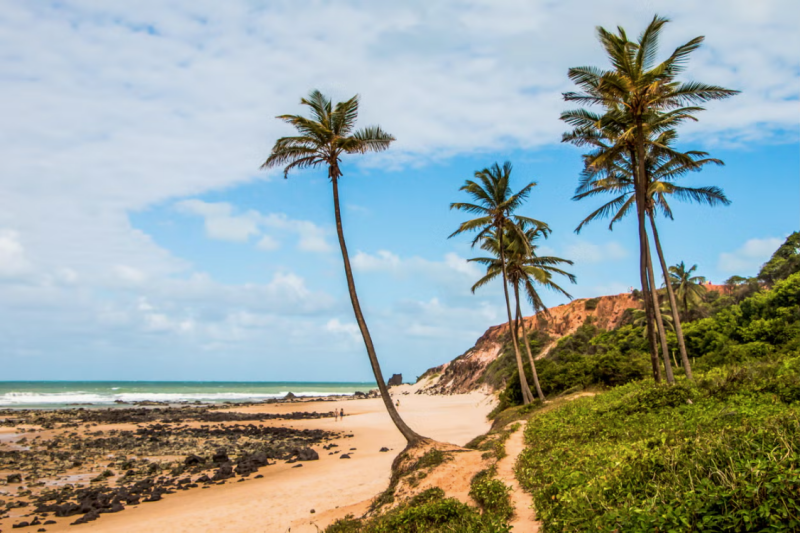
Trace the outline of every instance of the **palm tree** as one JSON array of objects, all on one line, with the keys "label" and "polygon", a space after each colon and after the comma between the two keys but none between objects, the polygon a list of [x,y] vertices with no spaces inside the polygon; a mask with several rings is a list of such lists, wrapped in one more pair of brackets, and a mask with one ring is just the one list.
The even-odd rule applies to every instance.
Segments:
[{"label": "palm tree", "polygon": [[[705,38],[699,36],[676,48],[666,60],[656,65],[659,35],[668,19],[656,15],[636,42],[629,40],[625,31],[620,27],[615,35],[601,27],[597,29],[598,37],[608,56],[613,68],[605,71],[594,67],[581,67],[569,69],[568,76],[582,91],[565,93],[564,100],[605,107],[608,112],[605,120],[612,122],[617,131],[614,149],[607,155],[612,157],[619,153],[627,153],[635,170],[634,177],[635,201],[637,211],[640,246],[640,274],[646,307],[651,310],[658,321],[659,313],[652,267],[648,273],[648,246],[645,222],[646,190],[646,145],[664,119],[671,122],[693,119],[693,114],[703,109],[693,104],[726,98],[739,92],[720,87],[696,82],[679,83],[676,78],[683,70],[690,54],[700,46]],[[673,379],[666,347],[663,324],[659,327],[667,381],[672,384]],[[586,110],[578,110],[570,113],[575,117]],[[594,163],[600,167],[604,162],[600,160]],[[569,114],[563,119],[569,121]]]},{"label": "palm tree", "polygon": [[687,270],[683,260],[679,264],[669,267],[670,279],[670,283],[674,289],[677,298],[682,308],[684,315],[689,311],[689,307],[702,301],[702,297],[707,290],[702,286],[706,282],[706,278],[702,276],[692,276],[692,274],[697,268],[696,264]]},{"label": "palm tree", "polygon": [[[671,197],[688,202],[701,203],[711,206],[731,204],[719,187],[705,187],[693,188],[676,185],[673,181],[691,171],[698,171],[706,164],[724,165],[721,160],[707,157],[708,153],[700,151],[677,152],[670,147],[677,136],[674,130],[667,130],[649,144],[646,165],[647,178],[646,213],[650,223],[669,301],[669,307],[683,365],[687,378],[692,379],[691,367],[686,350],[679,314],[655,220],[655,215],[660,211],[666,218],[673,219],[673,213],[668,201]],[[600,218],[611,217],[609,229],[631,211],[635,198],[634,170],[628,159],[621,155],[612,164],[599,169],[587,166],[582,174],[581,182],[573,199],[578,200],[605,193],[613,194],[614,198],[587,216],[577,228],[577,233],[586,223]],[[666,319],[661,309],[662,321]]]},{"label": "palm tree", "polygon": [[[533,382],[540,400],[544,401],[545,398],[540,385],[534,360],[530,348],[529,340],[521,310],[520,286],[522,286],[535,312],[548,314],[548,311],[537,291],[535,285],[540,285],[572,299],[571,295],[552,280],[554,274],[566,276],[572,283],[576,282],[575,276],[555,266],[562,264],[574,264],[570,260],[549,256],[539,256],[534,252],[538,245],[534,244],[540,235],[546,238],[548,234],[537,228],[530,228],[523,233],[528,244],[520,241],[520,232],[506,232],[505,252],[508,281],[514,289],[516,311],[515,329],[522,328],[522,337],[532,371]],[[472,292],[488,283],[501,274],[502,270],[500,259],[499,240],[494,232],[486,237],[481,247],[493,255],[489,257],[479,257],[468,260],[486,265],[487,273],[473,285]]]},{"label": "palm tree", "polygon": [[341,157],[346,154],[361,154],[386,150],[395,138],[377,126],[355,130],[359,104],[358,95],[332,106],[331,101],[317,90],[313,90],[308,97],[301,99],[301,104],[309,107],[311,118],[295,115],[281,115],[276,117],[293,126],[298,132],[297,136],[284,137],[277,140],[269,156],[263,164],[262,169],[284,165],[284,176],[288,177],[290,170],[326,166],[332,187],[336,226],[350,297],[354,312],[383,402],[394,424],[407,440],[409,447],[428,440],[415,432],[403,421],[392,402],[357,295],[343,231],[339,197],[339,181],[343,175],[340,167]]},{"label": "palm tree", "polygon": [[454,202],[450,207],[480,216],[474,219],[463,222],[456,231],[451,234],[450,238],[462,233],[478,231],[472,242],[473,247],[494,233],[498,238],[498,245],[504,293],[508,318],[508,326],[514,348],[523,396],[524,405],[530,403],[533,397],[526,379],[512,317],[508,289],[508,277],[503,239],[506,232],[517,233],[525,243],[524,229],[534,227],[545,233],[549,233],[549,227],[544,223],[534,219],[514,214],[515,210],[522,205],[536,183],[531,181],[516,193],[511,192],[510,183],[512,167],[511,162],[505,162],[501,168],[496,162],[492,167],[475,172],[475,181],[467,180],[460,190],[469,194],[475,203]]}]

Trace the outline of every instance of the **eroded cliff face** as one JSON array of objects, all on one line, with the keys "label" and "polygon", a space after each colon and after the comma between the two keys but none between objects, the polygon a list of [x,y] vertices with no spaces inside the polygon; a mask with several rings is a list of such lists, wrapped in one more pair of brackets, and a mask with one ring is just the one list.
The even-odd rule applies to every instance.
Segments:
[{"label": "eroded cliff face", "polygon": [[[489,364],[499,356],[504,342],[508,335],[508,324],[502,324],[488,329],[477,341],[474,347],[452,361],[426,371],[419,379],[420,386],[419,393],[432,394],[455,394],[484,389],[491,393],[491,388],[483,382],[483,377]],[[549,316],[535,315],[523,318],[529,333],[535,330],[545,332],[550,336],[551,340],[536,358],[541,359],[555,346],[560,338],[573,333],[591,316],[595,325],[603,329],[612,329],[618,326],[626,309],[639,309],[642,305],[630,294],[626,293],[590,299],[582,299],[549,309]]]}]

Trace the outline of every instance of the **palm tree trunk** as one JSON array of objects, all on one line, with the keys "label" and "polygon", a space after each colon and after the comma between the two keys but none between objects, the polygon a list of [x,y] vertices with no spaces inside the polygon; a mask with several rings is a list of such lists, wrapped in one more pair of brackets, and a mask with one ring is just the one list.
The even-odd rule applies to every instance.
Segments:
[{"label": "palm tree trunk", "polygon": [[514,288],[516,304],[516,312],[521,326],[523,343],[524,343],[531,368],[534,385],[539,399],[543,402],[545,401],[545,397],[539,383],[538,375],[533,357],[531,352],[526,328],[524,318],[521,313],[519,293],[519,288],[516,284]]},{"label": "palm tree trunk", "polygon": [[349,293],[357,323],[361,332],[373,372],[385,407],[392,421],[407,441],[409,447],[428,439],[418,434],[408,427],[397,411],[389,394],[387,386],[382,374],[380,366],[372,340],[359,303],[345,241],[341,216],[338,189],[338,178],[340,174],[336,168],[330,168],[329,173],[332,182],[336,227],[343,260]]},{"label": "palm tree trunk", "polygon": [[685,345],[679,313],[673,288],[669,277],[668,268],[664,256],[653,215],[649,213],[650,222],[652,228],[654,241],[659,258],[666,287],[670,302],[671,311],[681,358],[683,368],[688,379],[692,380],[693,376]]},{"label": "palm tree trunk", "polygon": [[666,337],[666,332],[664,328],[659,306],[658,295],[654,280],[653,270],[649,244],[645,225],[646,195],[649,183],[646,170],[645,138],[641,117],[637,120],[636,137],[636,162],[638,166],[638,170],[635,182],[635,187],[637,206],[637,212],[639,220],[640,245],[644,248],[644,252],[646,262],[645,269],[647,273],[651,297],[651,303],[657,326],[665,369],[666,380],[670,384],[674,383]]},{"label": "palm tree trunk", "polygon": [[508,320],[508,327],[515,353],[524,405],[528,404],[533,400],[533,396],[528,385],[523,366],[517,338],[513,322],[510,304],[510,300],[507,283],[507,274],[503,244],[503,235],[504,229],[501,225],[498,229],[498,234],[500,257],[502,270],[503,284]]},{"label": "palm tree trunk", "polygon": [[642,287],[642,294],[646,319],[646,332],[649,346],[651,363],[655,382],[661,382],[661,372],[657,354],[658,352],[656,333],[654,329],[654,314],[650,289],[647,274],[646,243],[644,239],[646,235],[643,217],[644,196],[641,191],[640,176],[644,175],[642,170],[636,165],[637,155],[632,149],[630,153],[634,178],[634,190],[636,203],[640,254],[640,279]]},{"label": "palm tree trunk", "polygon": [[658,294],[655,283],[653,264],[650,252],[649,241],[645,233],[646,254],[647,260],[647,270],[650,284],[656,321],[659,331],[659,335],[665,371],[666,380],[668,384],[674,384],[674,378],[666,335],[666,331],[661,314]]}]

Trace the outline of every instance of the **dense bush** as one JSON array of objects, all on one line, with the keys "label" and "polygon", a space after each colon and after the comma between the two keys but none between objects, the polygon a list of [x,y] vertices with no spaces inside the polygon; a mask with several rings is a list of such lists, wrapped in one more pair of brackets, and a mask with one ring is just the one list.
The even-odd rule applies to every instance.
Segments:
[{"label": "dense bush", "polygon": [[470,493],[482,507],[482,512],[453,498],[446,498],[443,490],[435,486],[418,494],[405,503],[381,515],[368,519],[356,519],[351,515],[337,521],[326,529],[325,533],[501,533],[507,533],[512,531],[506,522],[513,512],[508,494],[509,489],[501,482],[493,478],[493,471],[484,471],[473,479]]},{"label": "dense bush", "polygon": [[759,292],[737,304],[725,308],[712,317],[686,324],[684,328],[687,350],[695,359],[698,369],[707,369],[721,365],[794,353],[800,351],[800,274],[794,274],[777,283],[772,290]]},{"label": "dense bush", "polygon": [[800,359],[775,363],[754,363],[742,368],[718,369],[700,381],[700,386],[679,385],[670,387],[643,381],[620,387],[591,399],[576,400],[554,410],[537,415],[525,432],[527,447],[518,464],[518,479],[533,495],[538,517],[544,522],[547,531],[599,530],[604,531],[790,531],[800,529],[800,424],[798,403],[800,387]]}]

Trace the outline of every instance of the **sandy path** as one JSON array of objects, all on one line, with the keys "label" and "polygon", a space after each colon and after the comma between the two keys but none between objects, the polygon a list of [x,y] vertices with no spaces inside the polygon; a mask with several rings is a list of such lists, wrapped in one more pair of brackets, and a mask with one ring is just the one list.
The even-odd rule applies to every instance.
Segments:
[{"label": "sandy path", "polygon": [[[97,533],[263,532],[268,533],[285,532],[292,525],[291,532],[316,531],[309,519],[323,524],[331,514],[320,512],[348,507],[359,510],[358,503],[368,500],[385,489],[389,480],[391,462],[404,446],[404,440],[392,424],[379,399],[351,401],[263,405],[238,410],[273,412],[308,410],[326,411],[343,407],[347,415],[341,423],[331,419],[284,421],[280,424],[300,429],[315,428],[353,433],[354,437],[338,439],[340,453],[352,453],[352,460],[342,460],[317,446],[320,461],[306,462],[299,469],[283,463],[259,470],[265,477],[167,495],[162,502],[145,503],[116,514],[104,514],[97,521],[78,527],[82,531]],[[411,426],[425,436],[460,445],[489,430],[486,415],[493,406],[486,396],[477,393],[449,396],[401,395],[403,387],[392,390],[401,402],[400,413]],[[48,532],[75,531],[68,524],[76,518],[72,517],[46,528]],[[384,446],[393,450],[387,454],[378,451]]]},{"label": "sandy path", "polygon": [[539,533],[541,524],[537,522],[530,495],[523,490],[516,478],[514,471],[514,466],[519,455],[524,450],[524,431],[526,422],[522,422],[520,429],[513,433],[506,443],[507,456],[497,463],[497,477],[512,488],[511,499],[515,509],[515,515],[511,523],[514,533]]}]

